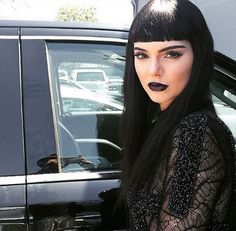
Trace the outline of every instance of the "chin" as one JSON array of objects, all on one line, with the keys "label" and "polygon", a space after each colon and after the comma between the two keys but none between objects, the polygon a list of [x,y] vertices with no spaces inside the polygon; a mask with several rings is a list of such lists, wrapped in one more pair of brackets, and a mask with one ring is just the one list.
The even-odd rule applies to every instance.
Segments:
[{"label": "chin", "polygon": [[152,102],[160,104],[159,103],[161,102],[159,100],[153,97],[149,97]]}]

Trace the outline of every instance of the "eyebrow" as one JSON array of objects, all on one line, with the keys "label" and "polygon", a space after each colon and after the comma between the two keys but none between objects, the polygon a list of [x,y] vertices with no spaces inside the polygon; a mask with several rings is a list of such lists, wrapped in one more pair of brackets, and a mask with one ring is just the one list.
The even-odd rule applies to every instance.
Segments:
[{"label": "eyebrow", "polygon": [[[187,48],[185,46],[181,45],[173,45],[175,46],[170,46],[163,48],[158,51],[159,53],[170,50],[180,48]],[[134,47],[134,50],[144,51],[146,52],[148,51],[144,49],[139,47]]]}]

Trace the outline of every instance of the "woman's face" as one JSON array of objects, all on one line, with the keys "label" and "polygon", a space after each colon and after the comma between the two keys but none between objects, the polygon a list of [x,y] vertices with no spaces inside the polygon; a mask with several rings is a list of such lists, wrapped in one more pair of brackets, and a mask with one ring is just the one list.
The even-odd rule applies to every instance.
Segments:
[{"label": "woman's face", "polygon": [[138,42],[134,43],[134,59],[135,69],[142,86],[150,98],[154,102],[159,103],[162,111],[166,109],[178,95],[182,92],[186,85],[190,77],[193,61],[193,53],[191,45],[188,41],[180,40],[181,41],[176,41],[172,41],[156,42]]}]

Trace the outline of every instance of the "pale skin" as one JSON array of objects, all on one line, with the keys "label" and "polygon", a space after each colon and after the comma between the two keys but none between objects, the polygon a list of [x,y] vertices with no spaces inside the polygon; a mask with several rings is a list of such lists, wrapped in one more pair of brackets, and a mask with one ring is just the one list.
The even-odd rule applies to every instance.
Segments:
[{"label": "pale skin", "polygon": [[[167,41],[159,42],[161,41],[149,42],[138,42],[134,43],[134,59],[135,69],[141,84],[144,89],[150,98],[154,102],[159,103],[161,110],[162,111],[169,107],[169,106],[173,101],[183,90],[187,84],[191,73],[193,61],[193,51],[191,45],[188,41],[182,40],[177,41],[173,40],[174,41]],[[149,88],[149,83],[156,83],[166,85],[166,89],[159,91],[154,90]]]}]

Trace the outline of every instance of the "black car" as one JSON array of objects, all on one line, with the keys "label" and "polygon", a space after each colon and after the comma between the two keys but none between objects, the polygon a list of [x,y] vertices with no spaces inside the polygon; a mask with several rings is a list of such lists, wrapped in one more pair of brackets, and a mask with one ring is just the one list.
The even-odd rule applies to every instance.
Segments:
[{"label": "black car", "polygon": [[[76,85],[71,76],[73,70],[82,69],[103,70],[109,79],[123,76],[124,71],[125,49],[128,33],[128,28],[107,27],[100,25],[28,22],[0,21],[0,103],[1,107],[0,122],[0,149],[1,153],[0,170],[0,230],[16,231],[27,230],[39,231],[56,230],[125,230],[125,212],[113,214],[112,209],[115,203],[116,195],[119,184],[121,152],[121,145],[119,141],[119,121],[123,109],[122,102],[122,97],[113,96],[114,90],[110,91],[111,87],[104,91],[92,91],[83,86]],[[236,137],[236,62],[216,51],[215,55],[217,76],[212,83],[212,89],[215,106],[220,116],[232,130],[234,137]],[[122,96],[122,87],[118,87],[115,92]]]}]

